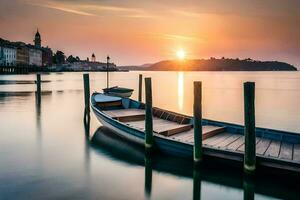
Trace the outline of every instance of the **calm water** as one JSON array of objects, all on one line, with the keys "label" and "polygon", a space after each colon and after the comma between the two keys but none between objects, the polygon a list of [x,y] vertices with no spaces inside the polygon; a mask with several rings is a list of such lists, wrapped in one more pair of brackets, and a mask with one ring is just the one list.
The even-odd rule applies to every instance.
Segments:
[{"label": "calm water", "polygon": [[[109,131],[102,127],[92,113],[90,127],[86,129],[83,124],[83,92],[82,73],[67,73],[63,74],[48,74],[42,75],[42,79],[47,82],[42,84],[43,91],[41,104],[37,104],[35,94],[35,85],[30,81],[35,80],[35,75],[14,75],[0,76],[0,160],[0,199],[194,199],[241,199],[245,196],[254,195],[256,199],[289,198],[299,195],[282,183],[250,182],[235,174],[207,169],[202,171],[193,170],[189,161],[173,159],[159,156],[152,158],[144,158],[143,150],[112,136]],[[247,81],[256,81],[256,117],[258,126],[300,132],[300,73],[296,72],[252,72],[248,73],[240,72],[144,72],[144,76],[152,76],[154,105],[167,109],[187,114],[192,114],[192,84],[194,80],[201,80],[203,84],[203,101],[204,117],[211,119],[243,124],[243,99],[242,82]],[[138,72],[112,73],[110,84],[130,87],[136,89],[138,85]],[[90,73],[91,91],[98,91],[106,85],[105,73]],[[103,135],[102,142],[94,143],[92,138],[96,131]],[[135,91],[133,98],[138,97]],[[26,82],[17,82],[21,80]]]}]

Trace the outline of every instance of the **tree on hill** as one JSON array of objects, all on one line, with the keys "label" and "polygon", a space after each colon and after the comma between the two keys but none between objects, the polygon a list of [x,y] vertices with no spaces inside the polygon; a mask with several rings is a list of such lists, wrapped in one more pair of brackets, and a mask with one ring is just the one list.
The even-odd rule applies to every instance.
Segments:
[{"label": "tree on hill", "polygon": [[66,59],[67,62],[72,63],[77,62],[76,58],[71,55]]},{"label": "tree on hill", "polygon": [[64,52],[58,50],[53,56],[53,63],[56,64],[61,64],[65,63],[65,57]]}]

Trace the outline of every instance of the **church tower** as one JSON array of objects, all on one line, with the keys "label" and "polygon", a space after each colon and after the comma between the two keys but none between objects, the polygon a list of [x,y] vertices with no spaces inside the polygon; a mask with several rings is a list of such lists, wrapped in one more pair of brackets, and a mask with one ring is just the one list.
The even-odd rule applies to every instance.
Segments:
[{"label": "church tower", "polygon": [[35,47],[41,47],[41,37],[39,32],[37,28],[37,32],[36,32],[34,41]]}]

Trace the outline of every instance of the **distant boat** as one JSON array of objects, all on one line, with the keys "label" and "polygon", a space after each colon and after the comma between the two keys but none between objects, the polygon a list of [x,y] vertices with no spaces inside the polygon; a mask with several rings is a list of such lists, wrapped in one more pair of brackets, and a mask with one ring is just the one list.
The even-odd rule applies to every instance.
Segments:
[{"label": "distant boat", "polygon": [[122,87],[114,86],[115,87],[105,88],[103,90],[104,94],[110,95],[113,96],[122,97],[127,98],[131,96],[134,90],[132,89]]},{"label": "distant boat", "polygon": [[[145,131],[145,104],[139,102],[128,98],[109,96],[99,93],[93,93],[91,99],[91,106],[98,120],[105,126],[111,129],[117,134],[131,141],[144,145]],[[192,117],[159,108],[153,107],[153,129],[154,145],[156,149],[165,153],[177,156],[192,158],[193,154],[194,138],[193,121]],[[257,164],[266,168],[268,167],[295,172],[300,176],[300,135],[295,133],[262,128],[256,128],[256,137],[257,142],[256,149],[256,156]],[[245,143],[244,134],[244,127],[239,125],[205,119],[202,120],[203,131],[202,135],[203,143],[203,152],[205,157],[212,157],[234,161],[243,162]]]},{"label": "distant boat", "polygon": [[107,57],[107,73],[106,82],[107,80],[106,86],[107,87],[103,89],[104,94],[106,94],[112,96],[122,97],[127,98],[131,96],[134,90],[129,88],[121,87],[117,86],[111,87],[109,87],[109,61],[110,57],[108,55]]}]

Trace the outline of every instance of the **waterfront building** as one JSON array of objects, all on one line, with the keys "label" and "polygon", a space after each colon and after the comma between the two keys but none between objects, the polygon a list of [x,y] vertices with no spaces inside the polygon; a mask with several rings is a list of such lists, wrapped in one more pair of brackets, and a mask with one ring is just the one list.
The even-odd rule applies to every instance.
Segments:
[{"label": "waterfront building", "polygon": [[29,51],[28,47],[25,46],[27,45],[19,45],[17,48],[17,52],[16,65],[29,65]]},{"label": "waterfront building", "polygon": [[2,47],[1,45],[0,58],[1,62],[0,60],[1,65],[6,66],[15,66],[16,64],[16,48],[12,47],[14,46],[9,46],[3,45]]},{"label": "waterfront building", "polygon": [[33,48],[29,48],[29,65],[36,66],[42,66],[42,51],[39,49]]},{"label": "waterfront building", "polygon": [[2,45],[1,47],[0,45],[0,66],[2,66],[4,62],[3,49]]},{"label": "waterfront building", "polygon": [[52,59],[53,53],[51,49],[47,47],[43,47],[41,48],[42,54],[42,66],[51,66],[52,64]]},{"label": "waterfront building", "polygon": [[52,59],[53,53],[51,49],[47,46],[48,47],[42,47],[41,40],[42,42],[41,37],[41,35],[38,30],[37,31],[34,38],[34,47],[37,49],[41,50],[42,54],[42,64],[39,66],[51,66],[52,64]]}]

